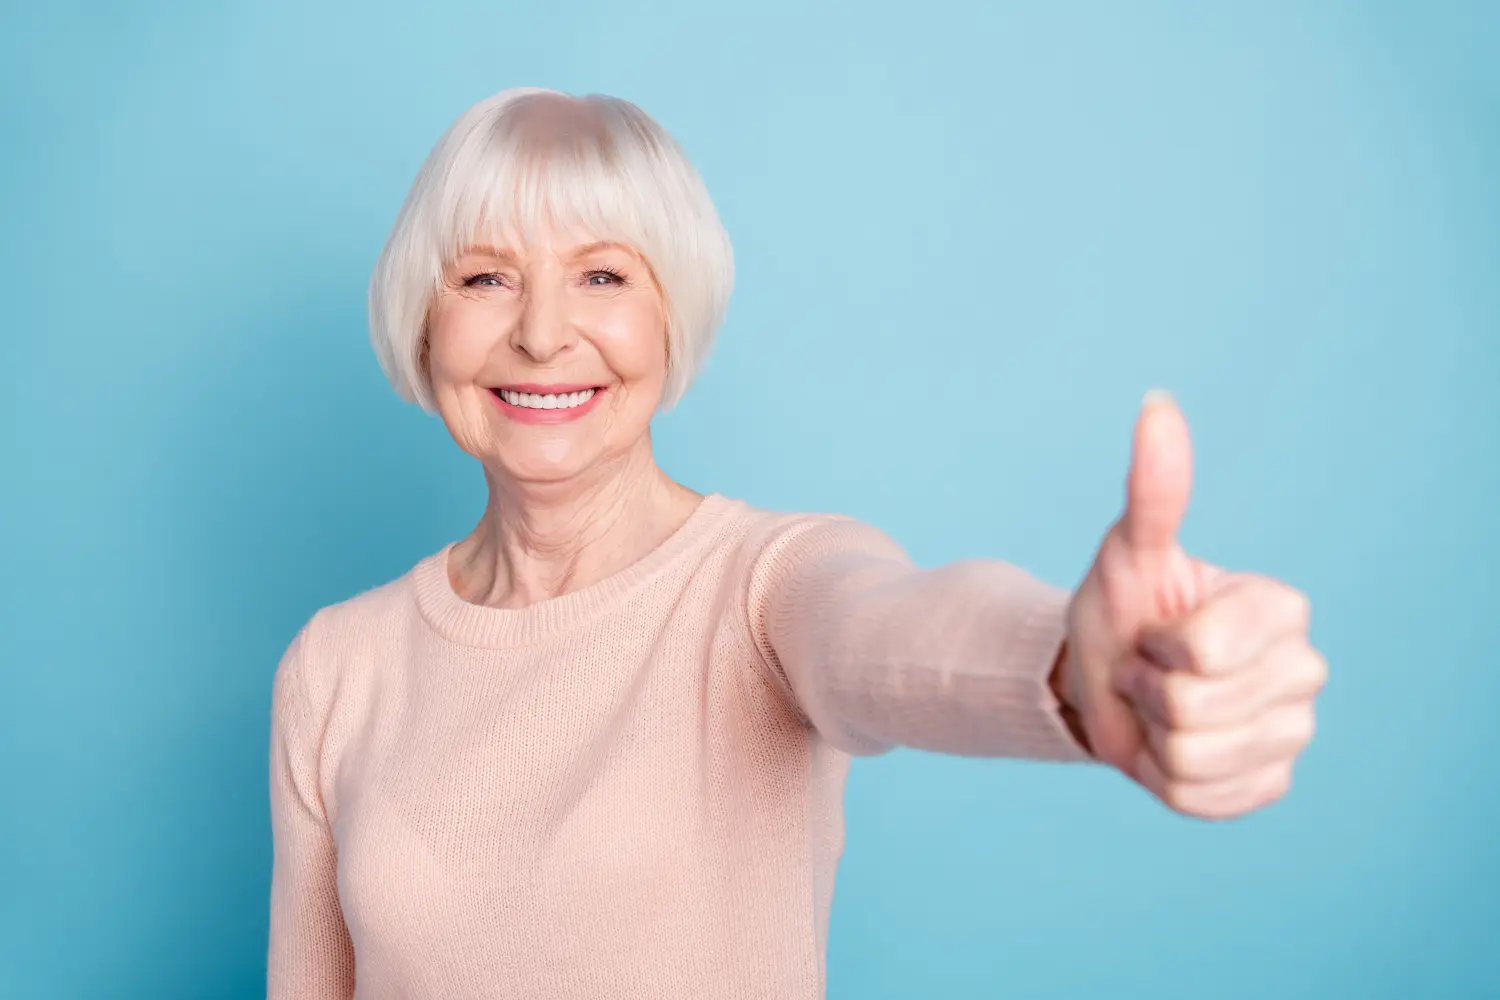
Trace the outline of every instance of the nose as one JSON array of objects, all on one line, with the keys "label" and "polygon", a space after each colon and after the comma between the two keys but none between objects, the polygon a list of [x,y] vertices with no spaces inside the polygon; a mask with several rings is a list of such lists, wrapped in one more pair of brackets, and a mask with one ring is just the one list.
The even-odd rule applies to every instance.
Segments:
[{"label": "nose", "polygon": [[569,320],[561,292],[546,281],[536,281],[529,285],[523,296],[522,310],[511,336],[512,347],[535,363],[545,365],[573,346],[577,336]]}]

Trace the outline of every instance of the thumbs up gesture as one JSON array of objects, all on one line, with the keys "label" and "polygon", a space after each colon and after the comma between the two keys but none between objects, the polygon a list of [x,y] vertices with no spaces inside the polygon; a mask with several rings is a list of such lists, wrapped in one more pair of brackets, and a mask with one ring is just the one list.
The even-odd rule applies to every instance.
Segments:
[{"label": "thumbs up gesture", "polygon": [[1309,606],[1305,597],[1284,583],[1261,576],[1228,572],[1188,556],[1176,541],[1193,481],[1191,446],[1186,420],[1169,397],[1148,395],[1137,424],[1124,513],[1110,529],[1069,607],[1067,640],[1054,682],[1063,704],[1076,713],[1084,738],[1097,758],[1116,767],[1179,812],[1207,819],[1229,819],[1274,802],[1289,789],[1294,761],[1314,735],[1314,699],[1326,680],[1326,662],[1308,641]]}]

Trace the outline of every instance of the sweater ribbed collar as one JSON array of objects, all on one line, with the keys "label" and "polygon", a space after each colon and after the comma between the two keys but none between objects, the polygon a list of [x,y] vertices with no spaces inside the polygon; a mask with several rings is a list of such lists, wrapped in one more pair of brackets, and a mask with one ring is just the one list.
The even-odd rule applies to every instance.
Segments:
[{"label": "sweater ribbed collar", "polygon": [[705,495],[688,519],[658,546],[631,565],[583,588],[518,609],[495,608],[467,602],[454,590],[448,572],[449,555],[456,541],[420,561],[412,570],[417,603],[425,619],[440,635],[461,645],[492,648],[527,645],[572,629],[625,602],[635,591],[648,584],[676,560],[708,540],[735,503],[717,492]]}]

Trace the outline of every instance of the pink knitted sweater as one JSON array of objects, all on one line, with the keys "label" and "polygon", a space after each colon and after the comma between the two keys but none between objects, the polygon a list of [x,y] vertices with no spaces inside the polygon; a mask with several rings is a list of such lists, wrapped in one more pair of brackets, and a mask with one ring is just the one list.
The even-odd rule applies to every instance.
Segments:
[{"label": "pink knitted sweater", "polygon": [[274,677],[270,786],[274,843],[268,979],[271,1000],[373,1000],[753,998],[807,1000],[824,996],[826,926],[843,839],[842,794],[851,756],[902,745],[960,754],[1082,760],[1045,682],[1062,638],[1066,594],[1004,563],[981,559],[923,571],[884,533],[844,516],[775,514],[711,493],[672,537],[632,567],[583,589],[518,610],[468,604],[450,586],[446,546],[397,580],[317,612],[292,642]]}]

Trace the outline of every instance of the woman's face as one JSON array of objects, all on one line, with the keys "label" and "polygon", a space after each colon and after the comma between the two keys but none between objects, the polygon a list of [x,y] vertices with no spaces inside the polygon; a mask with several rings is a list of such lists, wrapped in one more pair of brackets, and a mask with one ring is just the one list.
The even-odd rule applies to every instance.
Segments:
[{"label": "woman's face", "polygon": [[625,455],[643,442],[662,395],[667,369],[666,315],[662,296],[643,256],[628,246],[545,232],[528,244],[470,248],[449,269],[428,314],[428,366],[437,410],[458,445],[494,471],[523,482],[555,482],[570,479]]}]

